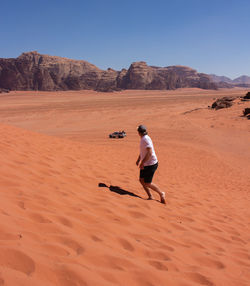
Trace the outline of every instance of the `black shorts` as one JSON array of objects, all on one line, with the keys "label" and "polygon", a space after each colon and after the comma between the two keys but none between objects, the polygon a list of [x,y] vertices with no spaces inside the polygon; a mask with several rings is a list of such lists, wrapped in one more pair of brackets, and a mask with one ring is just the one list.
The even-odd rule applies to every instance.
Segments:
[{"label": "black shorts", "polygon": [[155,172],[158,166],[158,161],[156,164],[148,166],[144,166],[144,169],[141,169],[140,172],[140,178],[143,178],[145,183],[151,183]]}]

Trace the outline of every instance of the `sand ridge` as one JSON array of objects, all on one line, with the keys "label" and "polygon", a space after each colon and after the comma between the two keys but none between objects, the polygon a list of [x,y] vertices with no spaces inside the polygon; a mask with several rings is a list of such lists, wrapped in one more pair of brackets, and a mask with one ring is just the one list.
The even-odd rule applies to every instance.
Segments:
[{"label": "sand ridge", "polygon": [[[37,97],[34,93],[17,92],[1,98],[0,178],[0,249],[0,285],[184,285],[248,285],[250,268],[249,182],[249,142],[250,137],[249,122],[241,117],[241,111],[247,103],[237,103],[231,109],[214,112],[205,108],[214,97],[230,94],[244,94],[243,90],[213,92],[187,89],[173,92],[141,91],[129,91],[111,94],[97,94],[93,92],[47,93]],[[160,164],[154,180],[167,193],[167,205],[160,204],[156,194],[154,202],[145,200],[146,196],[138,182],[138,169],[135,163],[138,152],[139,139],[135,127],[142,122],[148,126],[155,145]],[[120,128],[127,130],[128,136],[123,140],[108,140],[108,133]],[[97,187],[100,182],[108,187]]]}]

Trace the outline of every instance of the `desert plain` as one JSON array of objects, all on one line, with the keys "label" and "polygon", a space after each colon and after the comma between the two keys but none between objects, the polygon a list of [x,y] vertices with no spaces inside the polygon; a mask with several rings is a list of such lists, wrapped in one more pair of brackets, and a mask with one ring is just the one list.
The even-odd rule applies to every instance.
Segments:
[{"label": "desert plain", "polygon": [[[223,89],[215,91],[189,88],[172,91],[153,91],[131,90],[109,93],[99,93],[92,91],[47,92],[33,91],[14,91],[0,96],[0,286],[97,286],[129,286],[188,286],[199,285],[248,286],[250,279],[250,122],[241,113],[250,103],[237,99],[232,107],[215,111],[208,108],[216,98],[227,96],[243,96],[248,91],[243,89]],[[139,138],[136,129],[139,124],[145,124],[153,141],[159,161],[159,167],[153,180],[166,194],[166,205],[161,204],[156,193],[153,201],[149,201],[138,180],[139,170],[135,163],[139,152]],[[108,134],[124,129],[128,135],[123,139],[109,139]]]}]

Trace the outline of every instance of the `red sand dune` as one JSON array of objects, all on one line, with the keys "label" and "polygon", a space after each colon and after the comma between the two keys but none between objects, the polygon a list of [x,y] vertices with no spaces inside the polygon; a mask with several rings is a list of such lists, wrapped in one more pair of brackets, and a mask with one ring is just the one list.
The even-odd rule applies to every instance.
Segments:
[{"label": "red sand dune", "polygon": [[[241,116],[242,110],[250,103],[237,101],[233,108],[214,111],[205,108],[213,102],[214,97],[245,94],[244,90],[201,91],[197,89],[175,91],[131,91],[109,94],[98,94],[94,92],[69,92],[55,93],[13,92],[8,95],[1,95],[0,120],[0,197],[0,285],[65,286],[100,285],[138,285],[142,286],[163,285],[180,286],[207,285],[248,286],[250,279],[250,213],[249,202],[250,122]],[[138,168],[135,163],[138,154],[139,138],[135,129],[140,122],[146,125],[153,140],[160,164],[154,180],[166,193],[167,205],[160,204],[156,193],[154,202],[145,200],[146,196],[138,181]],[[121,140],[108,139],[109,132],[125,128],[128,136]],[[109,187],[97,187],[100,182]]]}]

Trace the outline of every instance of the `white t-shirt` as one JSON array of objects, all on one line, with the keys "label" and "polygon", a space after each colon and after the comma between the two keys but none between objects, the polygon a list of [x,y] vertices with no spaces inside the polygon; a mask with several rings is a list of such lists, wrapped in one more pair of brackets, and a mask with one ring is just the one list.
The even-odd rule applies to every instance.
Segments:
[{"label": "white t-shirt", "polygon": [[144,166],[150,166],[156,164],[158,162],[157,157],[155,153],[155,152],[151,138],[147,135],[145,135],[141,138],[140,145],[140,159],[143,160],[147,152],[147,148],[151,148],[152,150],[152,154],[150,158],[144,163]]}]

